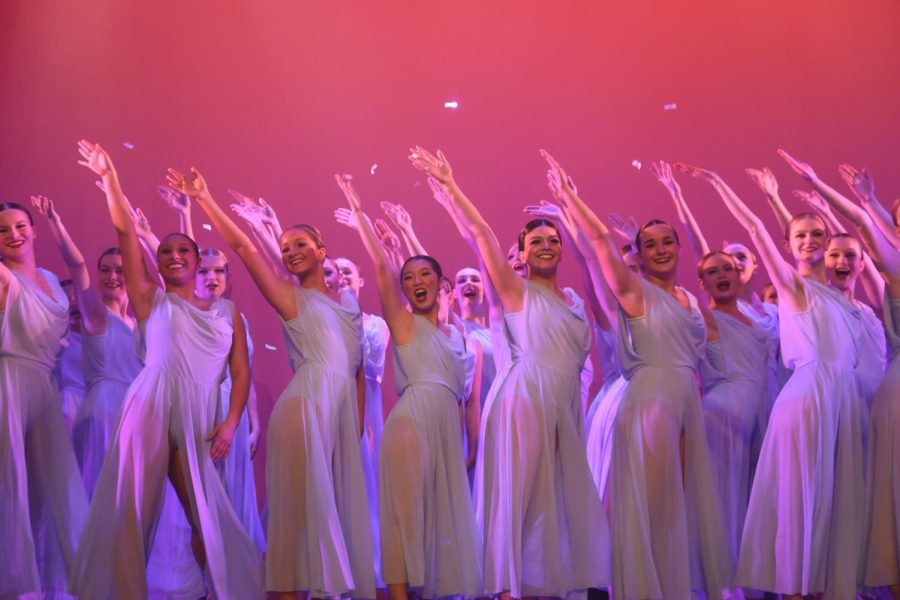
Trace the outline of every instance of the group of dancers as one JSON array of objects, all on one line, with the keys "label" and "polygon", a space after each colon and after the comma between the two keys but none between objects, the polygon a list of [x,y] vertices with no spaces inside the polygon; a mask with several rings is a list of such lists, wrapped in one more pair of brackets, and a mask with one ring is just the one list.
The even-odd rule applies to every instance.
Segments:
[{"label": "group of dancers", "polygon": [[[544,150],[551,201],[524,207],[532,217],[508,251],[461,188],[445,155],[414,147],[408,156],[473,253],[473,264],[449,279],[425,248],[401,204],[380,203],[389,220],[369,217],[350,178],[334,176],[347,202],[334,217],[360,234],[381,303],[381,316],[360,311],[363,268],[347,257],[331,256],[317,227],[304,224],[283,228],[271,205],[233,193],[232,211],[249,225],[249,236],[214,198],[201,173],[170,170],[160,194],[180,216],[181,230],[157,239],[140,209],[130,205],[109,154],[97,143],[80,141],[81,164],[97,176],[118,241],[91,269],[50,199],[32,196],[31,205],[0,203],[0,547],[0,597],[159,598],[373,598],[381,587],[392,597],[583,597],[591,587],[628,600],[749,597],[764,593],[846,599],[862,594],[900,593],[900,205],[888,211],[877,201],[871,176],[844,164],[839,170],[858,203],[829,186],[809,165],[779,151],[812,190],[796,193],[812,210],[792,215],[782,203],[772,171],[748,169],[786,231],[783,243],[767,231],[758,215],[713,170],[658,162],[650,170],[672,197],[681,226],[610,215],[609,226],[582,200],[571,176]],[[246,321],[229,297],[232,266],[219,249],[199,249],[192,236],[191,207],[199,207],[240,260],[283,324],[293,376],[274,405],[267,431],[266,517],[260,521],[251,461],[261,434],[251,379],[252,345]],[[675,178],[675,171],[706,181],[746,231],[753,247],[734,242],[711,250]],[[55,275],[35,265],[35,231],[47,226],[70,273],[69,296]],[[700,300],[676,282],[682,239],[696,255]],[[381,386],[388,346],[393,350],[398,403],[383,417]],[[584,278],[584,296],[556,281],[563,253],[577,259]],[[835,212],[857,229],[848,235]],[[856,297],[859,278],[869,303]]]}]

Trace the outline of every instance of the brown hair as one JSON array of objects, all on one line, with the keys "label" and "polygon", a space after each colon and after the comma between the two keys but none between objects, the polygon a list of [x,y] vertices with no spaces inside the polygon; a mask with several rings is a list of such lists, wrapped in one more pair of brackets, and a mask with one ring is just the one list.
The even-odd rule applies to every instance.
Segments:
[{"label": "brown hair", "polygon": [[669,227],[672,231],[676,242],[680,245],[680,241],[677,230],[670,224],[664,220],[656,219],[651,219],[640,227],[636,235],[635,243],[637,251],[640,252],[641,248],[641,233],[646,229],[652,226],[659,225],[664,225]]},{"label": "brown hair", "polygon": [[714,250],[709,252],[702,256],[697,265],[697,270],[698,278],[702,278],[703,274],[703,269],[704,263],[712,257],[716,255],[721,255],[726,257],[730,259],[733,265],[736,267],[736,262],[733,255],[722,250]]},{"label": "brown hair", "polygon": [[518,238],[518,249],[520,252],[525,250],[525,239],[528,233],[541,226],[546,226],[555,230],[562,241],[562,236],[560,235],[560,231],[556,223],[547,219],[539,218],[531,220],[527,223],[520,232]]},{"label": "brown hair", "polygon": [[815,219],[821,222],[827,237],[828,233],[828,229],[827,224],[822,216],[816,213],[806,211],[799,213],[793,216],[789,222],[785,230],[785,240],[790,241],[790,232],[794,224],[798,221],[804,219]]},{"label": "brown hair", "polygon": [[0,204],[0,212],[7,210],[18,210],[25,213],[28,219],[29,223],[33,228],[34,224],[34,220],[29,210],[24,206],[18,203],[14,202],[5,202]]},{"label": "brown hair", "polygon": [[307,224],[296,224],[286,229],[285,232],[287,231],[296,229],[304,232],[312,238],[317,248],[324,248],[325,246],[323,236],[317,227]]}]

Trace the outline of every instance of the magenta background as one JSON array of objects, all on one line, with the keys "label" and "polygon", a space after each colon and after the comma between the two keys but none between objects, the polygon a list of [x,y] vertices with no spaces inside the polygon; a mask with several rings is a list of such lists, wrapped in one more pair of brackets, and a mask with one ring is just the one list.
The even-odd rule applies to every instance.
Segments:
[{"label": "magenta background", "polygon": [[[668,197],[646,170],[655,158],[693,162],[719,170],[774,228],[774,220],[742,168],[772,165],[790,208],[799,208],[789,192],[801,183],[774,154],[777,147],[788,148],[843,190],[835,168],[841,161],[871,168],[886,205],[900,194],[900,173],[895,168],[900,142],[900,4],[894,0],[718,0],[615,2],[179,2],[6,0],[0,8],[0,199],[22,201],[35,192],[51,196],[89,261],[115,242],[103,201],[90,173],[76,165],[76,139],[98,140],[113,153],[128,197],[145,210],[158,234],[176,229],[178,222],[153,191],[168,166],[200,168],[220,202],[228,202],[227,187],[264,197],[278,209],[284,223],[309,222],[323,229],[330,254],[350,256],[369,268],[356,234],[337,225],[330,215],[343,200],[330,175],[350,172],[371,213],[386,198],[407,205],[423,241],[450,274],[473,259],[405,156],[410,144],[444,149],[462,185],[503,239],[511,241],[525,220],[520,207],[548,196],[538,147],[549,148],[573,174],[583,195],[599,212],[618,211],[643,221],[651,217],[676,218]],[[290,377],[279,323],[241,267],[236,269],[235,299],[249,318],[256,346],[255,377],[264,425],[274,401]],[[681,177],[684,190],[711,243],[746,239],[710,189]],[[64,276],[63,264],[40,223],[39,261]],[[224,247],[217,235],[199,228],[206,220],[198,210],[194,217],[200,245]],[[681,282],[693,286],[693,266],[685,248]],[[364,289],[363,308],[378,311],[372,286]],[[265,447],[256,460],[258,485],[263,492]],[[563,283],[579,285],[570,261],[564,268]],[[444,110],[444,100],[459,100],[459,110]],[[633,158],[644,162],[641,172],[630,166]]]}]

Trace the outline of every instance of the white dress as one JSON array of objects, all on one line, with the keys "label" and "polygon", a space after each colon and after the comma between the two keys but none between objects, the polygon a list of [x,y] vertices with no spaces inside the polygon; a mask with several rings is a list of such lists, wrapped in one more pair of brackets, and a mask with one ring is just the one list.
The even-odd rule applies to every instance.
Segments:
[{"label": "white dress", "polygon": [[463,400],[465,373],[465,343],[457,327],[450,326],[451,338],[421,317],[413,315],[413,340],[402,346],[394,346],[395,381],[400,398],[387,419],[380,459],[379,502],[381,520],[382,570],[386,584],[405,583],[422,598],[457,596],[474,597],[481,595],[480,549],[461,443],[459,410]]},{"label": "white dress", "polygon": [[[250,450],[250,431],[248,409],[246,406],[235,431],[230,452],[222,463],[224,483],[233,507],[246,532],[255,543],[261,555],[265,552],[265,537],[260,519],[256,493],[255,475]],[[219,422],[224,420],[229,411],[232,386],[230,369],[226,369],[226,375],[221,385]],[[250,361],[252,365],[253,353],[253,346],[246,318],[242,316],[244,323]]]},{"label": "white dress", "polygon": [[85,398],[86,390],[83,355],[83,334],[69,330],[60,342],[61,349],[57,359],[57,363],[54,375],[58,383],[62,412],[67,426],[71,428],[79,409]]},{"label": "white dress", "polygon": [[313,597],[347,595],[356,598],[375,598],[374,564],[367,498],[361,460],[356,375],[362,361],[361,315],[357,301],[349,291],[344,291],[340,305],[318,291],[295,287],[298,315],[284,324],[290,360],[296,373],[274,406],[268,427],[267,487],[269,504],[266,567],[266,586],[269,591],[305,590]]},{"label": "white dress", "polygon": [[71,585],[74,594],[93,599],[148,597],[145,565],[152,544],[169,467],[170,441],[178,447],[192,511],[202,539],[212,592],[221,598],[260,598],[263,592],[259,553],[235,515],[216,466],[209,457],[210,443],[204,439],[215,426],[219,403],[219,387],[231,349],[233,304],[219,299],[208,311],[201,310],[174,294],[157,290],[146,326],[146,365],[127,391],[117,430],[97,482]]},{"label": "white dress", "polygon": [[780,306],[781,345],[786,364],[795,370],[774,404],[760,454],[745,522],[736,581],[737,585],[779,593],[825,594],[825,598],[845,599],[855,597],[864,533],[864,494],[862,440],[863,407],[854,370],[858,359],[861,328],[859,311],[850,305],[838,292],[808,279],[804,285],[808,309],[794,314]]},{"label": "white dress", "polygon": [[60,399],[51,376],[61,339],[67,330],[68,302],[54,274],[38,268],[38,276],[44,279],[52,291],[52,299],[17,271],[12,271],[5,304],[0,309],[0,545],[3,555],[0,565],[0,599],[23,595],[65,591],[68,573],[74,565],[75,552],[87,512],[87,500],[60,407]]},{"label": "white dress", "polygon": [[870,522],[864,576],[865,585],[873,587],[900,584],[900,299],[886,298],[884,306],[885,327],[891,350],[889,366],[872,404],[868,454],[867,503]]},{"label": "white dress", "polygon": [[83,335],[85,378],[88,390],[74,421],[73,432],[73,444],[88,497],[92,496],[103,461],[116,429],[120,409],[127,390],[142,368],[134,349],[134,333],[129,325],[107,308],[105,333],[97,336]]},{"label": "white dress", "polygon": [[[683,290],[690,302],[690,311],[668,292],[643,280],[644,315],[629,319],[620,308],[619,325],[622,370],[628,383],[614,419],[611,456],[606,493],[609,507],[613,554],[613,592],[617,598],[636,599],[686,598],[704,593],[711,598],[719,597],[721,589],[731,583],[732,563],[729,558],[719,496],[713,479],[697,381],[697,369],[706,345],[707,330],[695,298]],[[678,451],[683,442],[684,463]]]},{"label": "white dress", "polygon": [[715,364],[719,360],[703,361],[700,371],[703,394],[702,405],[714,479],[721,498],[731,560],[736,563],[758,450],[764,435],[770,405],[769,396],[770,373],[764,367],[769,363],[770,349],[769,337],[765,331],[715,309],[712,314],[717,323],[720,337],[719,344],[709,344],[707,348],[718,345],[724,365],[710,368],[709,362]]},{"label": "white dress", "polygon": [[513,596],[561,596],[608,584],[609,560],[607,524],[585,456],[580,374],[590,346],[590,331],[584,307],[568,294],[569,305],[544,286],[526,280],[523,311],[505,314],[506,333],[509,337],[510,359],[506,368],[501,364],[483,414],[476,477],[476,516],[484,541],[484,594],[491,595],[507,591]]},{"label": "white dress", "polygon": [[627,381],[622,374],[618,349],[618,335],[615,330],[605,331],[599,329],[595,322],[594,329],[595,339],[602,372],[602,386],[590,406],[586,419],[586,436],[587,456],[594,482],[601,500],[606,504],[608,500],[606,493],[609,471],[612,454],[612,443],[615,418],[627,388]]}]

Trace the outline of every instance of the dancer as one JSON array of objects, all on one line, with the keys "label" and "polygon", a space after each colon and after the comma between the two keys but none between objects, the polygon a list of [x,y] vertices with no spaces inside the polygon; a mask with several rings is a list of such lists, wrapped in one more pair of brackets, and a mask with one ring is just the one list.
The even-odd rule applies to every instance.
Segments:
[{"label": "dancer", "polygon": [[561,166],[547,152],[542,153],[561,183],[561,198],[594,247],[604,276],[619,305],[620,358],[628,385],[615,418],[607,490],[613,553],[612,594],[626,598],[687,598],[693,590],[716,598],[730,581],[731,563],[722,550],[726,543],[718,495],[712,475],[699,395],[696,384],[696,370],[707,341],[718,340],[715,322],[688,292],[675,284],[679,244],[676,232],[664,221],[651,221],[640,228],[634,242],[645,278],[641,279],[623,264],[609,230],[576,194]]},{"label": "dancer", "polygon": [[568,593],[608,585],[607,526],[585,457],[579,376],[590,345],[590,331],[583,305],[577,304],[556,285],[557,269],[561,258],[560,233],[550,221],[533,219],[519,235],[519,253],[528,266],[528,279],[521,279],[509,264],[489,226],[456,183],[450,165],[441,152],[435,156],[418,146],[411,153],[412,164],[438,181],[446,189],[455,214],[471,233],[505,312],[512,353],[510,365],[502,379],[496,379],[483,416],[476,480],[476,517],[482,530],[484,546],[484,594],[508,594],[514,597],[537,596],[565,597]]},{"label": "dancer", "polygon": [[69,305],[68,329],[61,342],[62,349],[57,357],[57,361],[54,371],[54,377],[58,386],[63,415],[66,426],[70,434],[74,423],[75,417],[84,400],[86,390],[83,363],[83,344],[81,315],[76,298],[72,279],[62,279],[59,283],[67,298]]},{"label": "dancer", "polygon": [[242,260],[265,298],[282,319],[289,345],[289,356],[295,374],[273,408],[267,435],[267,458],[268,534],[266,560],[266,589],[282,598],[296,598],[299,592],[316,598],[343,595],[359,598],[375,598],[371,532],[359,447],[364,404],[361,362],[361,314],[353,295],[326,288],[323,267],[327,252],[317,228],[301,224],[284,230],[280,242],[283,266],[299,282],[299,286],[282,279],[267,263],[248,236],[244,234],[214,200],[199,172],[193,168],[189,177],[170,169],[169,184],[199,204],[217,231]]},{"label": "dancer", "polygon": [[[900,396],[900,254],[897,243],[900,238],[900,227],[888,232],[891,237],[885,237],[885,228],[877,223],[877,217],[873,218],[869,209],[864,210],[823,182],[810,166],[782,152],[789,165],[805,179],[837,211],[855,225],[869,254],[885,279],[884,324],[891,348],[890,359],[886,372],[872,402],[867,457],[867,495],[868,533],[862,582],[869,587],[889,586],[894,599],[900,600],[900,548],[896,545],[900,535],[900,446],[896,438],[900,429],[900,406],[897,401]],[[874,182],[866,169],[858,170],[848,165],[841,165],[839,173],[857,197],[874,198]]]},{"label": "dancer", "polygon": [[4,560],[0,561],[0,597],[40,596],[44,592],[62,592],[73,567],[76,549],[87,512],[87,500],[60,406],[60,399],[51,376],[60,342],[66,331],[70,309],[66,297],[53,273],[37,267],[34,243],[36,232],[31,214],[20,203],[0,203],[0,377],[0,519],[0,546],[6,550]]},{"label": "dancer", "polygon": [[[81,164],[103,179],[110,215],[119,239],[128,294],[137,319],[145,324],[146,353],[145,366],[125,395],[117,430],[98,479],[70,587],[73,593],[85,598],[147,598],[145,565],[153,536],[167,473],[177,493],[195,533],[192,541],[198,562],[208,570],[213,593],[224,598],[258,598],[261,594],[260,557],[234,513],[214,463],[226,457],[246,399],[249,380],[246,340],[242,321],[232,303],[225,301],[209,302],[195,296],[195,275],[200,256],[194,241],[179,233],[163,238],[158,249],[159,272],[165,283],[165,292],[146,271],[134,225],[114,167],[107,153],[98,144],[80,141]],[[235,381],[228,416],[218,426],[219,384],[227,364]]]},{"label": "dancer", "polygon": [[88,498],[92,496],[103,461],[115,430],[122,401],[128,388],[142,368],[134,349],[133,334],[135,323],[129,314],[121,251],[115,247],[105,250],[98,259],[96,289],[91,286],[90,277],[84,258],[65,227],[51,200],[44,197],[33,197],[32,202],[42,216],[46,218],[73,280],[73,288],[82,323],[85,378],[88,390],[74,421],[73,444]]},{"label": "dancer", "polygon": [[441,273],[439,264],[429,256],[411,256],[398,274],[384,251],[351,183],[335,177],[348,202],[364,245],[373,261],[383,311],[394,344],[397,388],[400,398],[385,423],[379,474],[379,498],[383,576],[393,600],[405,600],[411,590],[425,598],[459,595],[470,597],[480,595],[481,587],[477,534],[460,443],[459,414],[465,380],[465,345],[463,336],[455,327],[439,323],[437,297]]},{"label": "dancer", "polygon": [[823,592],[829,598],[854,598],[863,537],[862,409],[853,368],[858,356],[859,317],[839,294],[825,285],[824,255],[827,232],[823,219],[808,212],[794,216],[786,234],[797,267],[789,265],[759,219],[717,174],[701,168],[678,164],[680,170],[711,183],[735,218],[747,229],[779,294],[782,354],[794,371],[775,401],[762,446],[745,521],[736,580],[738,585],[782,594],[792,598]]}]

